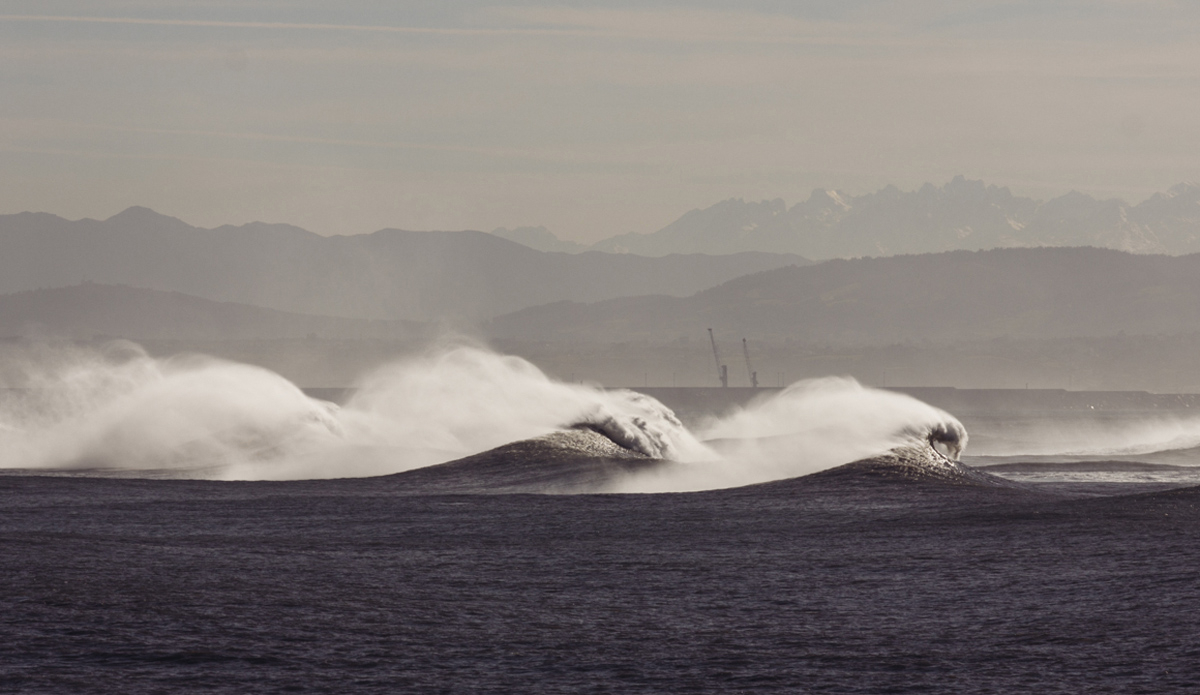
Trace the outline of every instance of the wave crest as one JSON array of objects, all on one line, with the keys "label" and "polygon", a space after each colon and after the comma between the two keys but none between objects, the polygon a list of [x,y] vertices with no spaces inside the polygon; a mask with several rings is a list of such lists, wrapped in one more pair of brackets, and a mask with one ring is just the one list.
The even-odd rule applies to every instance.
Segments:
[{"label": "wave crest", "polygon": [[960,422],[951,417],[948,419],[929,423],[919,428],[906,427],[906,431],[912,438],[930,446],[937,454],[952,461],[958,461],[969,440],[968,432]]},{"label": "wave crest", "polygon": [[691,437],[682,423],[673,412],[657,400],[643,394],[627,390],[607,391],[605,402],[597,404],[576,421],[568,423],[567,427],[593,430],[625,449],[631,450],[649,458],[679,459],[685,456],[689,447]]}]

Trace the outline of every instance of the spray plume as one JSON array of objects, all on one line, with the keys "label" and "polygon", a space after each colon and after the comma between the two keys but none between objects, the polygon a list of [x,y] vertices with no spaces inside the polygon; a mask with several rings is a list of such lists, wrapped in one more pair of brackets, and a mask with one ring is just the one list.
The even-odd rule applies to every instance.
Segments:
[{"label": "spray plume", "polygon": [[802,476],[886,452],[901,446],[931,447],[944,457],[956,460],[969,439],[965,428],[950,414],[903,394],[868,388],[849,378],[825,378],[797,382],[775,395],[763,396],[723,417],[711,420],[699,427],[699,437],[720,455],[716,460],[700,461],[694,465],[643,474],[620,482],[617,490],[650,492],[731,487]]},{"label": "spray plume", "polygon": [[962,426],[948,414],[903,395],[865,388],[849,378],[801,382],[698,428],[703,444],[662,403],[641,394],[554,381],[527,361],[470,345],[448,344],[382,367],[360,379],[353,397],[342,407],[308,397],[287,379],[265,369],[198,356],[155,359],[132,343],[115,343],[99,351],[38,349],[34,358],[3,360],[0,377],[19,386],[0,403],[0,467],[30,469],[87,470],[101,473],[223,479],[308,479],[383,475],[441,463],[572,427],[586,427],[641,456],[678,462],[655,473],[635,474],[615,482],[612,491],[643,492],[707,489],[799,476],[913,443],[935,445],[953,459],[967,440]]},{"label": "spray plume", "polygon": [[651,458],[688,458],[705,450],[662,404],[639,394],[555,382],[524,360],[465,345],[446,346],[386,366],[360,379],[355,396],[343,407],[307,397],[296,385],[265,369],[198,356],[155,359],[133,344],[124,343],[99,351],[48,351],[15,367],[10,359],[3,372],[23,385],[0,404],[0,467],[156,471],[160,474],[225,479],[283,479],[353,477],[393,473],[447,461],[570,426],[586,425],[603,433],[621,445]]},{"label": "spray plume", "polygon": [[1056,457],[1086,459],[1174,454],[1183,454],[1200,448],[1200,414],[1182,414],[1178,412],[1144,413],[1133,415],[1094,411],[1070,413],[1066,416],[1047,417],[1043,414],[1009,418],[1002,425],[996,426],[973,452],[977,456],[1006,457]]}]

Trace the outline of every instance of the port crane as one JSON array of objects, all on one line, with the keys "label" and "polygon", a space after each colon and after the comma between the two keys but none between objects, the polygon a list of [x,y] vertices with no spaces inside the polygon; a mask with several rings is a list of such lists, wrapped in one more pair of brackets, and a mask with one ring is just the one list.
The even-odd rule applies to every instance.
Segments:
[{"label": "port crane", "polygon": [[719,352],[712,329],[708,328],[709,335],[713,353],[716,364],[718,375],[722,388],[728,388],[728,375],[727,366],[721,363]]},{"label": "port crane", "polygon": [[743,337],[742,344],[748,377],[752,389],[758,389],[757,371],[753,370],[748,349],[747,339]]}]

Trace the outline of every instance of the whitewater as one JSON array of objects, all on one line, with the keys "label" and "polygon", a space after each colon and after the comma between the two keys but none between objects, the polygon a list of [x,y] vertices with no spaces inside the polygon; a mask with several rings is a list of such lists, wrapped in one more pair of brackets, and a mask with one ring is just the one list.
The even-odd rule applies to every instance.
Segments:
[{"label": "whitewater", "polygon": [[[555,381],[528,361],[458,340],[386,364],[360,378],[344,406],[309,397],[295,384],[267,369],[194,354],[157,359],[133,343],[118,341],[100,349],[54,348],[6,358],[0,373],[9,387],[0,403],[0,467],[30,471],[69,471],[80,474],[231,480],[297,480],[384,476],[451,462],[518,442],[539,440],[562,449],[562,433],[587,431],[615,444],[620,455],[673,463],[615,478],[604,492],[664,492],[724,488],[805,475],[902,447],[927,445],[949,460],[957,459],[967,441],[966,429],[950,414],[901,394],[867,388],[851,379],[805,380],[689,430],[665,405],[641,393]],[[524,448],[525,456],[537,457],[537,449]]]}]

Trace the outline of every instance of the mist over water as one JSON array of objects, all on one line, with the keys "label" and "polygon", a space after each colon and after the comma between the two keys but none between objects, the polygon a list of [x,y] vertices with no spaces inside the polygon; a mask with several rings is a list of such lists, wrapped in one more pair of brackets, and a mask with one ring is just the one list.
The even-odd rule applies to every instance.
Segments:
[{"label": "mist over water", "polygon": [[972,452],[975,456],[996,457],[1057,457],[1083,459],[1180,454],[1200,447],[1200,414],[1172,413],[1146,413],[1117,417],[1101,413],[1072,417],[1053,417],[1039,416],[1009,419],[989,433]]},{"label": "mist over water", "polygon": [[[587,426],[600,431],[617,443],[646,457],[682,460],[702,458],[709,453],[664,405],[653,399],[630,391],[606,391],[597,387],[554,381],[525,359],[500,355],[478,347],[450,346],[387,365],[361,378],[356,393],[341,411],[352,446],[373,448],[373,454],[360,450],[354,453],[383,457],[376,469],[395,472],[455,459],[573,426]],[[402,451],[403,467],[387,462]]]},{"label": "mist over water", "polygon": [[969,440],[965,428],[951,415],[907,395],[864,387],[852,378],[826,378],[798,381],[777,394],[765,395],[720,418],[714,418],[698,427],[698,436],[718,453],[718,458],[698,462],[688,468],[640,475],[620,482],[616,489],[627,492],[644,491],[694,490],[737,486],[802,476],[886,452],[900,446],[932,446],[945,457],[956,459]]},{"label": "mist over water", "polygon": [[120,470],[208,478],[252,477],[346,438],[335,405],[306,397],[296,385],[265,369],[198,356],[154,359],[132,343],[114,343],[100,350],[47,348],[25,355],[6,355],[3,373],[6,383],[20,390],[9,390],[0,406],[0,464],[7,468],[38,468]]},{"label": "mist over water", "polygon": [[613,491],[649,492],[727,487],[803,475],[886,451],[897,446],[938,440],[952,459],[966,442],[966,430],[950,415],[907,396],[867,388],[848,378],[804,381],[689,432],[668,408],[647,395],[555,381],[525,360],[470,345],[448,344],[387,364],[362,377],[344,407],[308,397],[297,386],[269,370],[196,355],[154,359],[133,343],[117,342],[99,350],[45,348],[3,358],[0,374],[10,388],[0,404],[0,466],[7,468],[71,470],[84,473],[237,480],[334,478],[384,475],[449,461],[567,428],[583,426],[642,456],[679,462],[658,473],[637,474],[614,482]]},{"label": "mist over water", "polygon": [[666,407],[641,394],[554,382],[528,362],[470,346],[447,346],[389,364],[361,378],[355,396],[343,407],[307,397],[297,386],[269,370],[200,356],[154,359],[134,344],[119,343],[98,351],[48,349],[6,358],[2,373],[11,387],[0,406],[0,465],[7,468],[98,470],[224,479],[287,479],[352,477],[388,474],[443,462],[574,425],[588,425],[630,449],[649,457],[681,459],[703,457],[707,450],[693,438]]}]

